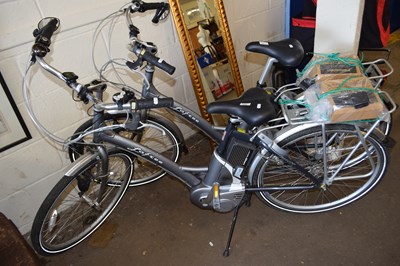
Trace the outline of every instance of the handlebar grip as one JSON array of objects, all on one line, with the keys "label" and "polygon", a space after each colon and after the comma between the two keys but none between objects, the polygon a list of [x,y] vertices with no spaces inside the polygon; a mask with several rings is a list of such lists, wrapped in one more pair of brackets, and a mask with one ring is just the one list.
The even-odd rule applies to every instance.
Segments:
[{"label": "handlebar grip", "polygon": [[152,22],[156,24],[159,22],[165,11],[169,9],[169,4],[166,2],[161,2],[147,3],[140,0],[132,0],[132,4],[134,4],[137,9],[136,10],[136,11],[143,13],[149,10],[156,10],[156,14],[154,16],[152,20]]},{"label": "handlebar grip", "polygon": [[154,98],[152,99],[139,99],[133,102],[132,103],[132,109],[137,110],[146,109],[163,108],[168,107],[172,107],[174,103],[174,102],[173,98]]},{"label": "handlebar grip", "polygon": [[146,52],[142,54],[143,61],[144,60],[150,63],[163,70],[169,74],[171,75],[175,72],[176,68],[173,66],[164,61],[164,60],[157,57],[148,52]]},{"label": "handlebar grip", "polygon": [[168,9],[169,11],[169,4],[167,3],[162,3],[162,6],[157,9],[155,14],[152,20],[152,22],[156,24],[159,23],[160,19],[164,16],[164,14]]},{"label": "handlebar grip", "polygon": [[142,2],[141,7],[142,10],[144,11],[157,9],[163,6],[165,4],[163,3],[148,3]]},{"label": "handlebar grip", "polygon": [[[35,38],[35,43],[32,47],[32,55],[34,56],[41,57],[45,57],[47,53],[48,53],[50,49],[49,49],[51,42],[51,38],[54,32],[58,29],[59,23],[59,19],[53,17],[51,18],[45,18],[40,21],[38,25],[38,28],[33,31],[33,34]],[[43,26],[42,23],[46,23]]]},{"label": "handlebar grip", "polygon": [[48,24],[44,26],[41,32],[42,39],[45,38],[49,40],[49,42],[53,34],[58,28],[59,20],[56,18],[52,18],[48,23]]},{"label": "handlebar grip", "polygon": [[[149,10],[153,10],[164,7],[165,3],[162,2],[146,3],[142,1],[140,1],[140,7],[138,11],[141,12],[145,12]],[[137,2],[137,1],[133,0],[132,3]]]},{"label": "handlebar grip", "polygon": [[[39,44],[44,46],[48,49],[51,43],[51,39],[54,33],[58,28],[60,23],[58,18],[51,17],[53,18],[48,18],[42,19],[39,23],[38,27],[33,33],[36,38],[35,40],[35,44]],[[44,25],[42,27],[41,23],[43,23],[43,22],[48,19],[48,22]]]}]

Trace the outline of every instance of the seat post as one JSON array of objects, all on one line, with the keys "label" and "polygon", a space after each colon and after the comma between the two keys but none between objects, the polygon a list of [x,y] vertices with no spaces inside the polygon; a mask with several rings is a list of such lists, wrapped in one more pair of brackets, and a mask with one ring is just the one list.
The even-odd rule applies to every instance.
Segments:
[{"label": "seat post", "polygon": [[277,59],[272,57],[268,57],[268,59],[266,63],[265,67],[260,78],[258,82],[258,86],[265,87],[266,85],[267,78],[269,78],[271,71],[272,68],[274,63],[278,62],[278,60]]}]

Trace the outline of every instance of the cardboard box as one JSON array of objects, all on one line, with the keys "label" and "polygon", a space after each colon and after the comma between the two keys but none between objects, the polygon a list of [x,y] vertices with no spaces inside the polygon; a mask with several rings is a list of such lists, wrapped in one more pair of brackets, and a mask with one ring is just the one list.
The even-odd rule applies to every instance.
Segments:
[{"label": "cardboard box", "polygon": [[378,98],[376,102],[371,103],[367,106],[357,109],[353,106],[336,106],[332,98],[329,98],[329,102],[331,103],[332,107],[332,114],[330,118],[330,122],[334,123],[339,122],[363,120],[375,119],[382,116],[386,111],[384,106],[382,102],[376,94],[373,94]]},{"label": "cardboard box", "polygon": [[342,79],[335,79],[322,81],[318,83],[320,87],[320,90],[321,94],[340,88],[365,88],[373,90],[374,88],[370,80],[365,76],[359,76],[361,77],[353,76],[347,76],[346,78]]},{"label": "cardboard box", "polygon": [[[362,77],[364,74],[361,66],[357,64],[358,58],[357,56],[341,57],[344,61],[337,60],[322,56],[314,55],[314,56],[309,63],[310,66],[308,70],[306,65],[306,70],[301,79],[307,78],[314,79],[317,81],[334,80],[338,80],[347,78],[353,76],[357,76]],[[350,62],[346,62],[346,58],[350,58]]]},{"label": "cardboard box", "polygon": [[[338,122],[375,119],[380,117],[387,112],[383,102],[375,91],[370,81],[365,77],[357,77],[346,80],[331,80],[320,83],[320,88],[321,96],[330,91],[335,90],[340,90],[332,94],[325,94],[331,106],[332,110],[332,114],[330,118],[330,122]],[[354,91],[350,89],[354,87]],[[343,92],[339,91],[343,88]]]}]

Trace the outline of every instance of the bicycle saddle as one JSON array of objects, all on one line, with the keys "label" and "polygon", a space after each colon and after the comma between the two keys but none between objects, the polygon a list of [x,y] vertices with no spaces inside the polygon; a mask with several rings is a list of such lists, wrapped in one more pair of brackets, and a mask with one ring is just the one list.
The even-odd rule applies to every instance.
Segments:
[{"label": "bicycle saddle", "polygon": [[258,88],[252,88],[248,90],[238,98],[233,100],[213,102],[208,105],[206,110],[210,114],[224,113],[225,114],[237,116],[241,118],[251,127],[256,127],[261,125],[276,117],[277,115],[275,107],[274,97],[270,94],[262,89]]},{"label": "bicycle saddle", "polygon": [[272,57],[277,59],[282,66],[289,67],[294,67],[298,66],[301,62],[305,53],[301,44],[298,40],[292,38],[288,38],[280,41],[274,42],[265,42],[261,41],[253,42],[248,43],[245,48],[247,51],[264,54]]}]

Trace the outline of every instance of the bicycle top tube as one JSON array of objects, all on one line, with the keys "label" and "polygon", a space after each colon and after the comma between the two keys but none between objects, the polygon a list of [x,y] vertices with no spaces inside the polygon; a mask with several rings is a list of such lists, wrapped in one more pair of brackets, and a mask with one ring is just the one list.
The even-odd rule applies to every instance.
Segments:
[{"label": "bicycle top tube", "polygon": [[[180,102],[174,101],[174,105],[168,108],[170,109],[200,130],[204,133],[210,138],[217,143],[217,144],[221,142],[222,135],[221,133],[221,129],[217,129],[205,119],[189,108]],[[145,98],[159,97],[163,98],[167,96],[159,92],[154,86],[153,82],[154,66],[147,65],[145,69],[145,75],[147,80],[149,84],[143,84],[142,93],[142,97]]]},{"label": "bicycle top tube", "polygon": [[172,107],[168,107],[193,125],[195,126],[209,137],[218,144],[220,143],[222,139],[222,135],[221,130],[219,130],[202,117],[184,105],[178,102],[174,101],[174,105]]}]

